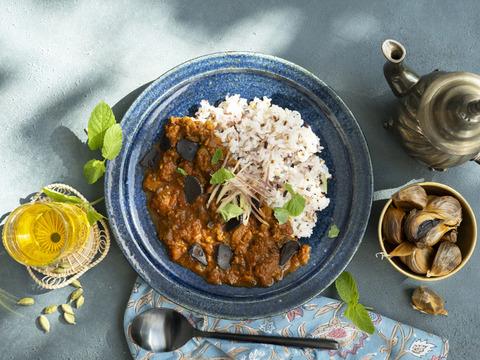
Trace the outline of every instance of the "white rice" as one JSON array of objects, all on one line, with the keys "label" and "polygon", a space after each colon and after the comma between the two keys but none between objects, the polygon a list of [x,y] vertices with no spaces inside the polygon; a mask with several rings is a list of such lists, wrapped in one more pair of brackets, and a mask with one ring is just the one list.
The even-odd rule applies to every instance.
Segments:
[{"label": "white rice", "polygon": [[323,149],[318,138],[308,125],[304,125],[300,113],[271,104],[271,99],[264,97],[263,100],[256,98],[249,103],[238,95],[229,96],[217,107],[212,106],[205,100],[201,102],[201,106],[196,115],[196,119],[202,121],[210,120],[216,124],[215,132],[236,158],[241,166],[252,165],[258,166],[263,177],[268,172],[268,179],[277,189],[275,198],[268,201],[271,207],[282,207],[291,197],[284,188],[285,183],[291,184],[295,192],[303,196],[306,200],[306,205],[302,214],[296,217],[290,217],[295,237],[309,237],[317,220],[316,212],[325,209],[329,204],[329,200],[325,194],[325,186],[322,182],[322,178],[332,178],[325,163],[317,154]]}]

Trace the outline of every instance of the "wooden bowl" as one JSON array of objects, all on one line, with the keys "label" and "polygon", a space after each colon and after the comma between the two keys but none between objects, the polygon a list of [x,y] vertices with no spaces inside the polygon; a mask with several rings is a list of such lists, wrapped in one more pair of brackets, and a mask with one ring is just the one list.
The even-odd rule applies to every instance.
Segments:
[{"label": "wooden bowl", "polygon": [[[387,259],[394,268],[406,276],[417,280],[426,281],[437,281],[448,277],[458,272],[468,261],[473,254],[477,238],[477,226],[475,216],[470,206],[464,198],[455,190],[448,186],[439,183],[431,182],[424,182],[415,184],[422,186],[429,195],[436,195],[440,196],[449,195],[455,197],[460,203],[462,207],[462,213],[463,219],[458,229],[458,236],[456,244],[459,246],[462,254],[462,261],[453,271],[443,276],[427,277],[426,275],[418,274],[409,269],[398,257],[387,257]],[[392,199],[389,199],[381,212],[378,225],[378,236],[382,252],[386,254],[390,253],[396,246],[390,243],[386,240],[382,230],[382,226],[385,214],[387,210],[392,203]]]}]

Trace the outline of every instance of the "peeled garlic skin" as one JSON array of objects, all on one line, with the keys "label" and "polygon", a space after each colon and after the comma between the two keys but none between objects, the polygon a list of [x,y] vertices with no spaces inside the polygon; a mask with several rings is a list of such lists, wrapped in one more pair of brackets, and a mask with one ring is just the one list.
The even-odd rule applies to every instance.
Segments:
[{"label": "peeled garlic skin", "polygon": [[386,238],[390,243],[398,245],[404,242],[403,225],[405,216],[405,212],[390,205],[385,214],[382,226],[383,232]]},{"label": "peeled garlic skin", "polygon": [[428,277],[441,276],[446,275],[453,271],[462,261],[462,256],[460,248],[454,243],[447,241],[442,241],[439,246],[432,265],[431,269],[427,272],[426,276]]},{"label": "peeled garlic skin", "polygon": [[428,314],[434,315],[443,314],[448,316],[448,314],[443,307],[444,305],[443,299],[435,292],[431,289],[426,286],[420,286],[414,290],[411,298],[413,303],[412,306],[415,309]]},{"label": "peeled garlic skin", "polygon": [[423,209],[427,204],[427,195],[425,190],[419,185],[410,185],[398,191],[392,195],[392,199],[394,203],[397,207],[406,211],[409,211],[413,209]]}]

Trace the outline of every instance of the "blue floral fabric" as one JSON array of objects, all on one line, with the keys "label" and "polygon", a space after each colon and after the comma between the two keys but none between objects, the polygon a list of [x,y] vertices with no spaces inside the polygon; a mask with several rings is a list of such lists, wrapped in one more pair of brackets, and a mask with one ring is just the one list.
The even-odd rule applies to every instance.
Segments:
[{"label": "blue floral fabric", "polygon": [[[125,312],[124,321],[124,329],[130,350],[135,360],[182,360],[186,359],[211,360],[231,359],[246,360],[280,359],[331,360],[342,360],[351,359],[360,360],[387,359],[418,360],[446,360],[449,348],[447,340],[382,316],[373,312],[368,312],[375,326],[375,332],[372,336],[358,329],[344,314],[346,303],[320,296],[297,308],[280,315],[263,319],[240,321],[214,318],[190,311],[169,301],[149,287],[142,279],[138,278],[135,284]],[[339,350],[323,350],[307,349],[261,344],[253,344],[214,339],[195,338],[176,351],[156,354],[145,351],[132,342],[130,336],[130,324],[136,315],[153,307],[163,307],[172,308],[182,313],[191,324],[204,331],[214,331],[283,336],[325,338],[337,340],[340,344]]]}]

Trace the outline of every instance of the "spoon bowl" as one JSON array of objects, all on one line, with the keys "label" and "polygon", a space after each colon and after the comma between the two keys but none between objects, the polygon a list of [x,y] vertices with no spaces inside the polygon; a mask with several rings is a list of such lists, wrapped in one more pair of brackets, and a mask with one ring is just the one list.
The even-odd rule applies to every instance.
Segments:
[{"label": "spoon bowl", "polygon": [[138,345],[146,350],[154,352],[167,352],[175,350],[181,347],[190,340],[194,336],[195,330],[190,324],[186,318],[178,312],[170,309],[160,308],[154,308],[138,315],[133,321],[131,325],[131,336],[133,341]]},{"label": "spoon bowl", "polygon": [[173,351],[181,347],[194,337],[214,338],[228,340],[257,343],[266,343],[276,345],[323,349],[338,349],[339,345],[337,341],[326,339],[302,338],[296,338],[277,336],[269,336],[203,331],[194,328],[183,315],[173,309],[163,308],[153,308],[142,313],[135,317],[131,324],[130,332],[132,341],[139,346],[146,350],[153,352],[168,352]]}]

